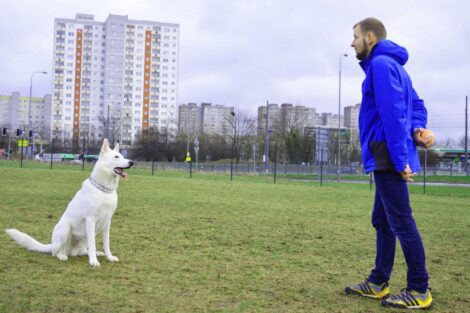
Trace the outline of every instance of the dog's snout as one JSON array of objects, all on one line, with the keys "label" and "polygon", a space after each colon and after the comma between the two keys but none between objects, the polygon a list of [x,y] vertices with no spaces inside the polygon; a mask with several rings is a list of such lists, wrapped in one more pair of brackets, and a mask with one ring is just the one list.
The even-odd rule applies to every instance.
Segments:
[{"label": "dog's snout", "polygon": [[129,167],[131,167],[135,164],[134,163],[133,161],[129,161]]}]

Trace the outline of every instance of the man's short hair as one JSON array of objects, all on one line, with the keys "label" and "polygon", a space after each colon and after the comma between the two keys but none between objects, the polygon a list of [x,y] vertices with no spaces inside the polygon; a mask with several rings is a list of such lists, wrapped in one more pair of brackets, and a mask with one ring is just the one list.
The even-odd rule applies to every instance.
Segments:
[{"label": "man's short hair", "polygon": [[378,40],[386,39],[387,35],[387,31],[386,31],[385,27],[381,21],[375,18],[367,18],[361,21],[360,21],[353,26],[353,29],[359,26],[362,33],[365,34],[369,32],[371,32],[376,36]]}]

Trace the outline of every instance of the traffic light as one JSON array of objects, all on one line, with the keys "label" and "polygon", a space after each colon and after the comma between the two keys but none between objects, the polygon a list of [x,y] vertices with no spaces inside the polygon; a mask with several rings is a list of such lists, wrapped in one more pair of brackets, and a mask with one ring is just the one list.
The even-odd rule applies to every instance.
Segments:
[{"label": "traffic light", "polygon": [[29,130],[29,138],[32,138],[34,135],[34,131],[33,130]]},{"label": "traffic light", "polygon": [[8,129],[4,127],[2,130],[2,136],[6,136],[7,135],[7,131]]},{"label": "traffic light", "polygon": [[18,137],[22,135],[23,132],[22,129],[17,129],[16,133]]}]

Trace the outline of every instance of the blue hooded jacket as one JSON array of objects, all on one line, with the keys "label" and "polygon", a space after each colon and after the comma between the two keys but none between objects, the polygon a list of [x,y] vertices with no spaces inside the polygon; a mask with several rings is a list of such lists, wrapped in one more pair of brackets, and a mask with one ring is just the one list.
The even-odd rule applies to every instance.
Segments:
[{"label": "blue hooded jacket", "polygon": [[408,59],[408,53],[406,49],[388,40],[381,40],[373,48],[368,57],[359,63],[367,76],[362,84],[362,100],[359,117],[360,138],[363,164],[366,172],[377,170],[394,170],[400,172],[405,171],[406,163],[410,166],[412,172],[420,171],[420,164],[416,146],[412,137],[414,128],[426,128],[427,118],[427,112],[423,102],[413,89],[411,79],[403,67]]}]

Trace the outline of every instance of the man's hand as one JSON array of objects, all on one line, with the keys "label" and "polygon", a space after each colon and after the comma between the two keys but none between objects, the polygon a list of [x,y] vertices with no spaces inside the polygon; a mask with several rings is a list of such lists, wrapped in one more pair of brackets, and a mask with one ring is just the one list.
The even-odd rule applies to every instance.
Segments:
[{"label": "man's hand", "polygon": [[427,129],[421,128],[415,128],[413,132],[413,137],[414,143],[418,146],[426,148],[426,149],[431,147],[434,143],[435,141],[435,137],[433,134],[424,138],[421,137],[421,134]]},{"label": "man's hand", "polygon": [[413,182],[415,181],[411,178],[416,175],[416,173],[412,173],[410,168],[409,165],[410,164],[406,164],[405,170],[401,172],[400,173],[403,179],[408,182]]}]

